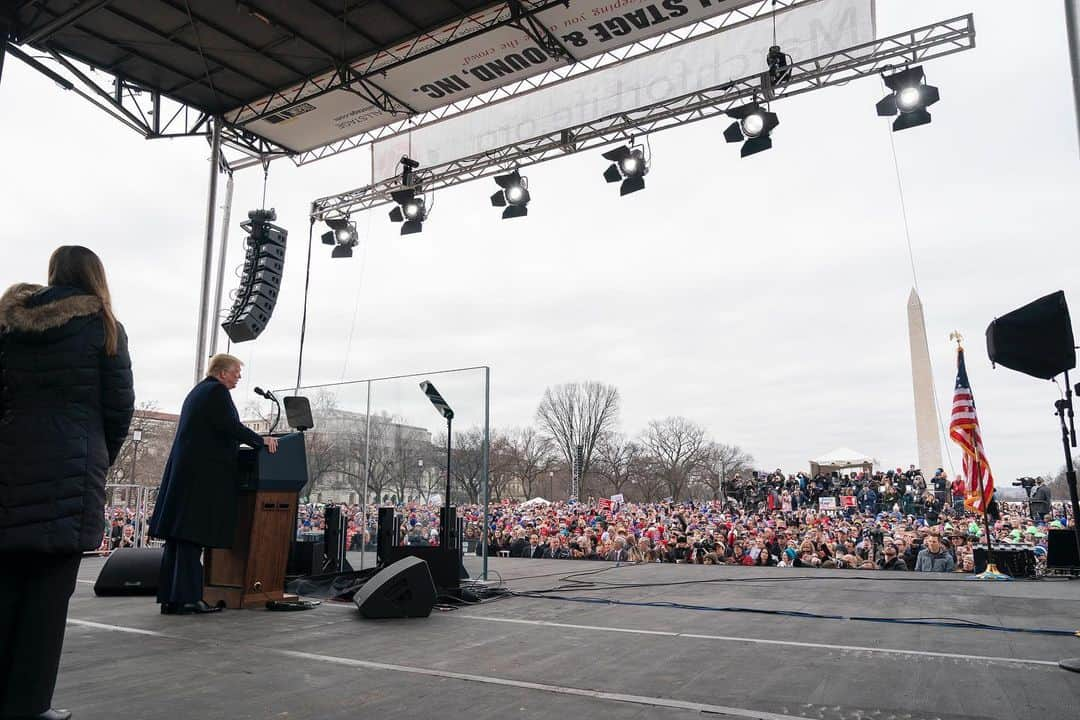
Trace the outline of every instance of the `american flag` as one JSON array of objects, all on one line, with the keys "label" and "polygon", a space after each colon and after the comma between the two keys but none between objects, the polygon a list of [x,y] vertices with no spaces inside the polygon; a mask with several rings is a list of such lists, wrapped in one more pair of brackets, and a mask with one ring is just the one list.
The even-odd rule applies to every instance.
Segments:
[{"label": "american flag", "polygon": [[992,472],[984,451],[972,392],[966,370],[962,347],[958,351],[958,368],[949,433],[951,439],[961,447],[964,453],[963,462],[963,477],[968,490],[968,499],[965,504],[979,512],[984,512],[993,495],[994,487]]}]

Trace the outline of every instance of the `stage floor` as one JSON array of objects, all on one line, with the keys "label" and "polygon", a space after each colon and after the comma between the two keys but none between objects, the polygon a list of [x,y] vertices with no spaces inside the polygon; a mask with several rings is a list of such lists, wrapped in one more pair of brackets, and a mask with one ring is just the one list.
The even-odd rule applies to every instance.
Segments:
[{"label": "stage floor", "polygon": [[[90,558],[83,563],[69,621],[54,705],[72,709],[76,720],[200,718],[318,720],[389,717],[470,719],[633,718],[798,718],[923,719],[1068,717],[1080,706],[1080,676],[1057,668],[1059,658],[1080,656],[1080,638],[1066,636],[669,607],[599,604],[515,597],[409,620],[368,621],[350,604],[327,604],[308,612],[229,611],[205,616],[161,616],[152,598],[96,598],[91,586],[104,561]],[[1080,581],[982,583],[961,577],[843,571],[672,565],[620,566],[614,564],[494,558],[489,567],[516,591],[552,588],[566,574],[605,570],[581,581],[684,584],[600,590],[568,589],[559,595],[854,616],[952,618],[1013,627],[1080,630]],[[478,558],[467,559],[470,573],[479,567]]]}]

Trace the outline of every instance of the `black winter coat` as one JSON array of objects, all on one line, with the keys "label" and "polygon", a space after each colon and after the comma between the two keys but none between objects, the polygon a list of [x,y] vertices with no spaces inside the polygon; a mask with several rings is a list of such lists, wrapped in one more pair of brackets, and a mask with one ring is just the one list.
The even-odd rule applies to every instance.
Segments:
[{"label": "black winter coat", "polygon": [[207,547],[228,548],[232,546],[236,527],[238,498],[237,477],[239,443],[243,442],[258,448],[265,444],[260,436],[242,424],[228,389],[217,378],[205,378],[191,391],[184,401],[174,440],[150,523],[150,534],[157,538],[183,540]]},{"label": "black winter coat", "polygon": [[133,414],[134,398],[131,366],[124,329],[118,325],[118,354],[111,357],[104,355],[105,335],[101,300],[78,289],[23,284],[12,286],[0,299],[0,552],[32,552],[71,554],[98,548],[103,540],[106,472],[121,450]]}]

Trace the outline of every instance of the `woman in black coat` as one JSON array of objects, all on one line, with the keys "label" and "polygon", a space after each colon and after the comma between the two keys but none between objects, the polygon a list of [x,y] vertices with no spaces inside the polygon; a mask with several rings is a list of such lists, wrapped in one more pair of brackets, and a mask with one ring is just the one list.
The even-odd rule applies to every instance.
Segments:
[{"label": "woman in black coat", "polygon": [[94,252],[79,246],[63,246],[54,251],[49,264],[48,287],[29,284],[13,285],[0,299],[0,649],[0,717],[36,717],[59,720],[71,714],[50,709],[60,656],[69,598],[74,588],[82,552],[98,549],[103,539],[106,472],[120,452],[133,414],[134,394],[126,334],[114,317],[103,266]]}]

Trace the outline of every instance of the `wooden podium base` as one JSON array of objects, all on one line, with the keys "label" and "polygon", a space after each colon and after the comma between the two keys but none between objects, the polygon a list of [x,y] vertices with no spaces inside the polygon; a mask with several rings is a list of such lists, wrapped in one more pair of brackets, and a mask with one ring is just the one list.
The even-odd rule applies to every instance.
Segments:
[{"label": "wooden podium base", "polygon": [[288,600],[296,597],[284,594],[284,581],[290,541],[296,531],[292,527],[296,511],[297,493],[276,491],[250,491],[240,493],[236,533],[232,549],[209,549],[205,558],[203,600],[213,606],[222,601],[227,608],[236,609],[260,607],[270,600]]}]

